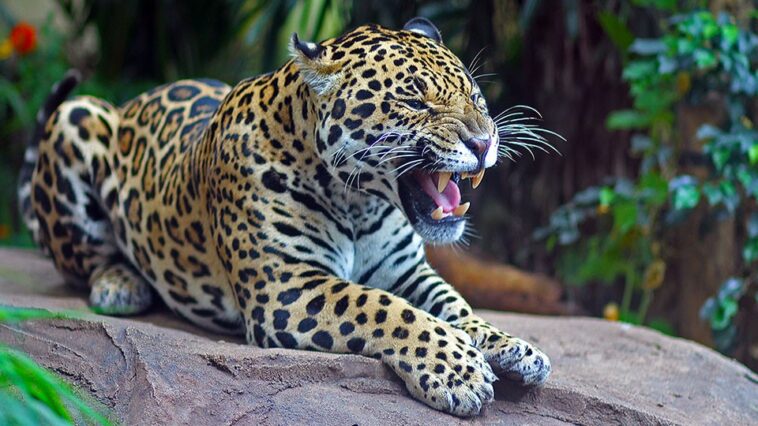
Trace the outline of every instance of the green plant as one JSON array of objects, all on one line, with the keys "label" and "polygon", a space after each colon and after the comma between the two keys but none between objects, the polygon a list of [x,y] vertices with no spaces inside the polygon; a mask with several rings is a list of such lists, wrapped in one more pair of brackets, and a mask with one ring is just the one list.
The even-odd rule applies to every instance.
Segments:
[{"label": "green plant", "polygon": [[[287,59],[289,38],[292,32],[298,31],[303,38],[318,40],[338,35],[345,26],[350,3],[339,0],[278,1],[238,0],[208,4],[204,2],[158,2],[135,5],[92,1],[76,2],[61,0],[60,6],[75,29],[65,36],[55,28],[52,15],[39,28],[34,47],[27,52],[0,54],[0,141],[0,200],[15,200],[15,185],[18,163],[34,124],[34,118],[52,86],[70,67],[84,64],[72,64],[67,52],[87,28],[95,28],[104,47],[92,71],[90,63],[82,70],[89,75],[77,90],[78,94],[94,95],[118,104],[164,81],[187,77],[213,77],[234,81],[275,68]],[[0,245],[23,246],[30,247],[34,244],[18,218],[15,201],[0,203]],[[16,19],[0,4],[0,41],[16,24]],[[181,17],[177,26],[166,25],[160,20],[170,13]],[[142,45],[134,39],[150,41],[151,56],[146,58],[141,52]],[[154,29],[143,24],[146,15],[156,18]],[[79,58],[79,62],[88,62],[88,58]],[[139,37],[133,36],[140,31],[144,33]]]},{"label": "green plant", "polygon": [[[758,36],[746,28],[740,28],[730,15],[696,11],[672,17],[663,37],[653,39],[636,39],[629,46],[630,57],[624,69],[623,77],[629,84],[634,108],[611,113],[606,122],[608,129],[633,131],[631,152],[640,158],[639,176],[634,180],[616,180],[608,185],[588,188],[553,214],[549,225],[535,234],[537,238],[546,239],[549,247],[562,246],[558,269],[568,282],[580,285],[592,281],[608,283],[621,279],[625,282],[620,317],[626,321],[643,324],[653,290],[662,283],[666,268],[665,235],[667,229],[682,222],[702,202],[717,216],[739,216],[748,232],[742,251],[743,276],[725,281],[721,292],[707,303],[701,312],[710,321],[719,349],[728,351],[736,334],[731,320],[735,317],[740,297],[754,295],[755,267],[758,256],[758,215],[755,210],[758,193],[758,136],[749,117],[758,88]],[[714,93],[720,94],[727,118],[717,125],[707,124],[700,127],[696,137],[705,141],[701,153],[710,166],[708,176],[698,177],[681,173],[682,152],[676,109],[681,104],[697,105]],[[630,306],[634,291],[642,291],[637,309]],[[623,31],[615,31],[612,38],[622,40]],[[607,20],[606,29],[617,25],[617,21]]]},{"label": "green plant", "polygon": [[755,301],[758,302],[758,293],[755,288],[749,289],[749,283],[746,279],[733,277],[726,280],[721,286],[717,294],[708,299],[701,309],[700,316],[708,322],[712,330],[716,346],[725,352],[729,352],[734,346],[737,339],[737,328],[735,325],[735,320],[740,308],[740,300],[747,294],[752,293]]},{"label": "green plant", "polygon": [[[77,390],[63,380],[40,365],[23,353],[0,343],[0,424],[9,425],[37,425],[41,424],[54,425],[87,424],[108,425],[112,424],[101,412],[102,408],[95,409],[92,402],[85,400]],[[78,313],[60,312],[50,312],[45,310],[17,308],[0,306],[0,323],[13,323],[27,320],[61,318],[70,318]]]}]

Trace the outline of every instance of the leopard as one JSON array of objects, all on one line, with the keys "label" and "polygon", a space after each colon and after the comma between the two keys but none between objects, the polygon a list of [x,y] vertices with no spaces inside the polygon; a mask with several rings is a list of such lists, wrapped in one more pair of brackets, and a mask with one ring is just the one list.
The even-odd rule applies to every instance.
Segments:
[{"label": "leopard", "polygon": [[249,345],[360,355],[375,358],[395,372],[411,396],[433,408],[461,417],[477,416],[494,398],[493,383],[501,377],[528,386],[544,384],[552,370],[549,357],[533,344],[504,332],[482,318],[426,261],[423,244],[454,244],[467,232],[469,202],[462,203],[461,186],[467,179],[475,189],[507,150],[481,90],[470,69],[444,44],[440,31],[428,20],[419,16],[398,30],[367,24],[321,42],[303,41],[294,33],[289,43],[291,58],[274,72],[245,79],[233,86],[211,79],[181,80],[152,89],[118,106],[92,96],[70,96],[83,77],[73,69],[56,84],[37,115],[37,126],[26,149],[19,179],[18,198],[25,224],[67,282],[89,292],[89,303],[95,312],[110,315],[140,315],[160,298],[176,315],[209,331],[242,336]]}]

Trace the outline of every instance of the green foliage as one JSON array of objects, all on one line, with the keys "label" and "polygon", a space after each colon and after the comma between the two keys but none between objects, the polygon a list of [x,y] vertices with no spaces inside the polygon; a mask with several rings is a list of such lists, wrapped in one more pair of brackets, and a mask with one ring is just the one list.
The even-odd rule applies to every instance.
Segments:
[{"label": "green foliage", "polygon": [[[15,200],[16,192],[16,177],[18,173],[19,159],[23,157],[23,151],[34,126],[34,119],[54,83],[71,67],[64,53],[64,38],[52,24],[52,16],[49,16],[45,24],[39,30],[37,46],[34,51],[26,55],[0,61],[0,140],[4,141],[0,145],[0,200],[7,201],[0,204],[0,245],[6,245],[32,247],[33,243],[29,233],[19,225],[15,203],[7,200]],[[116,100],[122,100],[130,98],[153,84],[144,82],[110,85],[95,77],[84,82],[78,90],[76,94],[88,94]]]},{"label": "green foliage", "polygon": [[268,71],[284,63],[289,57],[289,42],[293,33],[297,32],[301,38],[305,40],[318,41],[337,36],[343,31],[347,22],[349,7],[347,2],[336,0],[322,0],[300,1],[286,0],[288,1],[250,1],[251,11],[244,18],[240,31],[244,36],[244,40],[249,44],[259,44],[265,46],[262,52],[263,71]]},{"label": "green foliage", "polygon": [[735,277],[731,277],[724,282],[715,296],[708,299],[701,309],[700,316],[703,320],[708,321],[711,327],[715,344],[722,352],[729,352],[734,346],[736,342],[737,329],[734,321],[739,309],[739,305],[740,299],[748,292],[748,287],[747,282],[743,279]]},{"label": "green foliage", "polygon": [[[93,403],[86,400],[67,383],[57,376],[39,365],[26,355],[0,343],[0,425],[58,425],[85,424],[108,425],[112,424],[101,412],[102,408],[95,409]],[[56,313],[38,309],[29,309],[0,306],[0,323],[10,323],[28,320],[72,317],[77,313],[61,312]]]},{"label": "green foliage", "polygon": [[[758,194],[758,134],[754,129],[747,112],[758,93],[758,36],[747,29],[738,27],[727,14],[716,17],[706,10],[674,15],[661,38],[628,40],[622,21],[603,15],[598,18],[609,38],[619,47],[628,46],[629,57],[622,74],[629,85],[634,108],[614,112],[606,119],[608,129],[633,131],[631,151],[641,159],[639,176],[635,181],[617,180],[608,185],[589,188],[577,194],[574,199],[554,212],[548,225],[534,235],[546,240],[549,248],[559,247],[559,272],[570,284],[581,285],[590,282],[612,283],[623,280],[624,291],[620,319],[643,323],[653,289],[662,284],[666,255],[663,243],[666,230],[682,221],[694,209],[705,201],[709,209],[744,218],[748,234],[742,254],[746,275],[727,281],[718,295],[708,301],[702,313],[711,323],[721,349],[729,348],[736,331],[731,323],[737,312],[739,298],[746,294],[758,256],[758,213],[754,212]],[[726,122],[715,125],[706,124],[699,129],[697,137],[704,141],[703,153],[711,165],[709,176],[697,178],[680,172],[681,157],[676,110],[680,104],[697,104],[713,92],[722,94],[727,116]],[[676,11],[676,3],[665,1],[636,1],[641,5]],[[637,311],[629,307],[634,291],[642,292]]]},{"label": "green foliage", "polygon": [[[189,77],[212,77],[229,81],[237,81],[249,76],[272,70],[287,60],[289,37],[297,31],[303,39],[320,40],[339,35],[347,23],[351,3],[340,0],[275,1],[253,0],[233,0],[221,2],[166,1],[145,3],[137,6],[128,2],[74,1],[62,0],[59,6],[74,25],[72,33],[65,36],[54,27],[51,15],[39,29],[37,47],[29,54],[0,60],[0,141],[0,200],[7,201],[0,203],[0,245],[34,246],[29,234],[21,225],[14,200],[19,161],[34,124],[34,117],[54,84],[72,65],[66,51],[85,31],[94,29],[104,47],[92,72],[74,94],[92,95],[119,104],[162,82]],[[5,26],[0,19],[0,42],[6,36],[14,20],[0,4],[0,16],[8,21]],[[169,14],[177,18],[175,25],[164,25]],[[144,58],[143,50],[149,50],[154,56]],[[142,48],[140,39],[150,44],[149,48]],[[148,25],[145,16],[157,20]],[[139,38],[134,32],[143,32]]]},{"label": "green foliage", "polygon": [[16,323],[29,320],[50,319],[68,319],[80,317],[80,313],[75,311],[58,311],[54,312],[43,309],[25,308],[20,308],[8,306],[0,306],[0,323]]}]

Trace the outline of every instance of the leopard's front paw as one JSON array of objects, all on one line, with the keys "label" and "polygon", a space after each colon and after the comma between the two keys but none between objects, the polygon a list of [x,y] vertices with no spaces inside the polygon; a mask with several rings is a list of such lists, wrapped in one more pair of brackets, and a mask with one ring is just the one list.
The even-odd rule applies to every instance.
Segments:
[{"label": "leopard's front paw", "polygon": [[516,381],[525,385],[540,385],[546,381],[551,371],[551,364],[547,355],[533,345],[519,338],[508,336],[503,333],[496,333],[489,336],[480,346],[487,360],[492,367],[495,373],[508,379]]},{"label": "leopard's front paw", "polygon": [[391,356],[385,356],[389,351],[385,350],[383,360],[391,366],[404,381],[409,392],[416,398],[437,409],[462,417],[474,416],[479,414],[483,406],[493,400],[494,393],[492,384],[497,378],[481,352],[469,344],[468,336],[463,336],[465,340],[454,337],[457,330],[449,329],[444,336],[438,333],[443,329],[438,327],[433,331],[423,331],[416,345],[393,350]]}]

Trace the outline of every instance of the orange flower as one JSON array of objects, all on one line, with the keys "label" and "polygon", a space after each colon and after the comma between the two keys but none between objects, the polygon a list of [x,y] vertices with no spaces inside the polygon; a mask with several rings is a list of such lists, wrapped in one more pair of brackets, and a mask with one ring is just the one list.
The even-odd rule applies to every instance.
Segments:
[{"label": "orange flower", "polygon": [[10,33],[9,38],[15,49],[19,54],[24,55],[30,53],[36,46],[36,31],[33,26],[25,22],[20,22],[14,26]]}]

